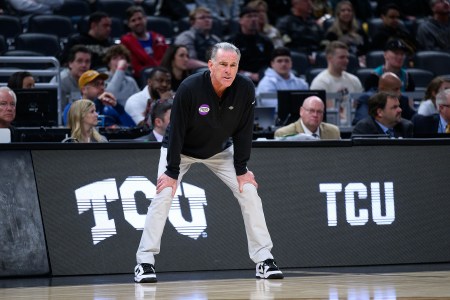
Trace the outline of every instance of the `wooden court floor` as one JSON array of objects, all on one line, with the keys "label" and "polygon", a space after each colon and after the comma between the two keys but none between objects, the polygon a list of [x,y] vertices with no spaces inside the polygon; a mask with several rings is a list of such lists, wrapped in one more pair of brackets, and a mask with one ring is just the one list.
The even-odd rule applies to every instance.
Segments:
[{"label": "wooden court floor", "polygon": [[382,299],[390,300],[399,299],[450,299],[450,264],[440,264],[421,266],[394,266],[378,268],[365,267],[351,268],[316,269],[291,269],[283,270],[286,277],[282,280],[260,280],[253,278],[253,271],[221,271],[162,273],[158,274],[158,284],[133,284],[131,274],[86,276],[51,278],[12,278],[0,279],[0,299],[83,299],[101,300],[112,299],[272,299],[347,299],[351,300]]}]

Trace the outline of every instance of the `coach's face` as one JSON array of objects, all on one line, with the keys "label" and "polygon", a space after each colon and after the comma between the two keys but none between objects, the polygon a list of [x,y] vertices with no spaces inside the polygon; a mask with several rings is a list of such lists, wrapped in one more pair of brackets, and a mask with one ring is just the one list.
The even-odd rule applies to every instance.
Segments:
[{"label": "coach's face", "polygon": [[232,84],[236,76],[238,69],[239,61],[239,57],[237,53],[233,50],[229,50],[219,49],[217,52],[216,57],[208,61],[208,66],[211,73],[211,79],[213,85],[216,90],[223,90],[228,87]]}]

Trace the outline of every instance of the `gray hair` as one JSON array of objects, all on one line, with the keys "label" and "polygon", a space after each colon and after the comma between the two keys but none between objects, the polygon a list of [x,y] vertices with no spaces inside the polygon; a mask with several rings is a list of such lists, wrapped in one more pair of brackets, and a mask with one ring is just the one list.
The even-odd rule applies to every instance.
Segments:
[{"label": "gray hair", "polygon": [[0,93],[4,92],[9,94],[13,99],[15,104],[17,103],[17,99],[16,95],[13,90],[6,86],[2,86],[4,87],[0,87]]},{"label": "gray hair", "polygon": [[221,42],[214,45],[211,50],[211,60],[215,61],[216,56],[219,49],[221,49],[225,51],[235,51],[238,56],[239,61],[241,57],[241,55],[240,50],[234,45],[230,43],[226,42]]},{"label": "gray hair", "polygon": [[441,91],[436,95],[436,105],[440,105],[447,104],[447,99],[449,98],[450,94],[450,89],[446,89]]}]

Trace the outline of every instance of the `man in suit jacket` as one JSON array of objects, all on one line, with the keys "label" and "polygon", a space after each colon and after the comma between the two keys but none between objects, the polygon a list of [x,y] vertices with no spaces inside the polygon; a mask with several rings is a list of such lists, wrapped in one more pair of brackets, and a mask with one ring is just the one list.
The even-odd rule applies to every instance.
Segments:
[{"label": "man in suit jacket", "polygon": [[305,99],[300,109],[300,116],[299,120],[286,126],[280,128],[275,131],[275,138],[294,140],[300,140],[304,138],[298,138],[299,137],[307,137],[305,139],[311,139],[311,137],[322,139],[340,139],[340,132],[337,126],[323,122],[324,104],[320,98],[316,96],[311,96]]},{"label": "man in suit jacket", "polygon": [[158,100],[152,102],[149,113],[150,115],[151,122],[153,129],[149,134],[136,139],[140,141],[157,142],[162,142],[167,128],[170,122],[170,117],[172,106],[172,100]]},{"label": "man in suit jacket", "polygon": [[436,104],[439,113],[429,116],[417,115],[413,118],[414,130],[415,135],[425,135],[443,133],[450,133],[450,128],[448,127],[450,122],[450,90],[447,89],[439,92],[436,96]]},{"label": "man in suit jacket", "polygon": [[402,110],[400,106],[399,100],[397,94],[386,92],[379,92],[372,96],[368,101],[369,107],[369,116],[359,121],[353,129],[353,135],[358,134],[386,134],[387,137],[392,137],[413,138],[413,125],[411,121],[402,118],[401,115]]}]

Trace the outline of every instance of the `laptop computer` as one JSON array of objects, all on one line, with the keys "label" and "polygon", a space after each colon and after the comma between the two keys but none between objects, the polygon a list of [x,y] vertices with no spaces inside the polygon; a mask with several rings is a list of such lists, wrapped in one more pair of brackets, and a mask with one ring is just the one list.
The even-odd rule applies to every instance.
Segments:
[{"label": "laptop computer", "polygon": [[275,126],[276,116],[275,107],[255,107],[254,110],[254,124],[259,128],[262,130],[267,130]]}]

